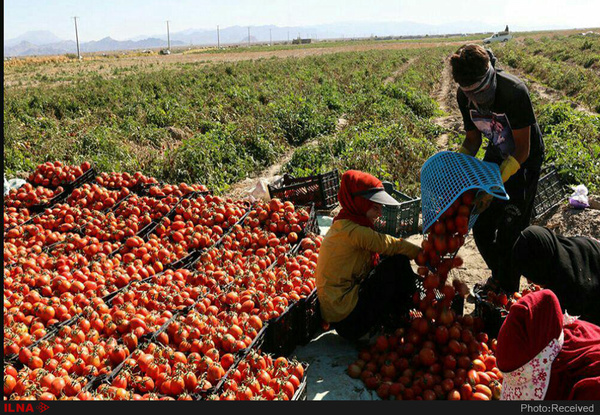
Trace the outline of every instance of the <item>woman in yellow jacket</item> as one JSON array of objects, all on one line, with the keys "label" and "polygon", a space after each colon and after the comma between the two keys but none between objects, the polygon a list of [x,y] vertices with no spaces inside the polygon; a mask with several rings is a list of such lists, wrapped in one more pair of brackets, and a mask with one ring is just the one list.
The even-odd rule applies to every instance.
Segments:
[{"label": "woman in yellow jacket", "polygon": [[[363,172],[350,170],[343,174],[338,197],[342,208],[322,242],[316,271],[317,291],[322,317],[342,336],[349,339],[358,339],[362,336],[405,298],[409,298],[415,292],[415,283],[417,276],[412,270],[409,259],[414,259],[420,251],[420,247],[402,239],[379,233],[374,230],[374,220],[381,215],[382,205],[398,205],[398,202],[385,192],[381,181],[369,174]],[[378,264],[379,254],[389,256]]]}]

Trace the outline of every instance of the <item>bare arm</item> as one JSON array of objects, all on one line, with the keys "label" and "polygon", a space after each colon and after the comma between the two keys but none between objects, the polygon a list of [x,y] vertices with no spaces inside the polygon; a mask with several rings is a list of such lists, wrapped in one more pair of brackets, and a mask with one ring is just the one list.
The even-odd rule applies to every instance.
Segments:
[{"label": "bare arm", "polygon": [[482,136],[480,131],[476,129],[472,130],[466,131],[465,139],[463,143],[463,147],[464,147],[469,151],[472,156],[476,155],[482,143]]},{"label": "bare arm", "polygon": [[513,130],[513,136],[515,144],[515,148],[513,156],[521,165],[526,161],[529,156],[530,150],[530,136],[531,126],[527,127]]}]

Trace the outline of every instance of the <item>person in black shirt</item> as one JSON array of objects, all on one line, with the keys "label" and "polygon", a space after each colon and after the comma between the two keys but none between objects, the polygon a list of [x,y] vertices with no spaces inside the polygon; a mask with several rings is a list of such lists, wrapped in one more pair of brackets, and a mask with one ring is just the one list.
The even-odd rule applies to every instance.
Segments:
[{"label": "person in black shirt", "polygon": [[519,288],[520,277],[523,276],[533,283],[541,285],[553,291],[559,299],[562,306],[572,315],[581,316],[584,320],[600,325],[600,306],[598,302],[600,298],[600,241],[584,236],[568,237],[557,235],[548,229],[540,226],[530,226],[522,232],[513,246],[510,271],[505,279],[499,281],[500,287],[508,293],[516,292]]},{"label": "person in black shirt", "polygon": [[496,59],[491,52],[478,45],[470,44],[459,49],[450,59],[454,79],[458,83],[457,100],[463,119],[466,137],[458,152],[475,156],[481,146],[483,135],[489,140],[483,161],[498,163],[509,201],[499,200],[484,192],[476,199],[476,209],[480,214],[473,228],[476,245],[487,265],[492,271],[492,282],[496,281],[509,272],[511,249],[520,232],[529,225],[533,210],[533,205],[544,154],[544,145],[540,129],[537,123],[527,88],[520,79],[495,68]]}]

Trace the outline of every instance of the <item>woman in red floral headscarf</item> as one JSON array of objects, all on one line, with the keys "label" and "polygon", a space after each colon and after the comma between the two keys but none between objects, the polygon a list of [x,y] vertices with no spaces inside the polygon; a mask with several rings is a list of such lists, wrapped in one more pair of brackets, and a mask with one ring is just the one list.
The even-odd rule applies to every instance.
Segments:
[{"label": "woman in red floral headscarf", "polygon": [[499,333],[496,354],[498,367],[504,374],[501,399],[506,400],[581,400],[600,399],[600,327],[562,313],[558,299],[551,290],[543,290],[525,296],[512,306],[510,312]]},{"label": "woman in red floral headscarf", "polygon": [[[416,275],[410,266],[409,259],[414,259],[420,250],[418,246],[402,239],[379,233],[374,230],[374,220],[381,215],[382,205],[398,205],[398,202],[385,192],[381,181],[369,174],[363,172],[350,170],[343,174],[338,197],[342,209],[336,217],[321,246],[316,272],[317,290],[322,317],[331,324],[341,336],[351,339],[358,339],[368,332],[371,327],[405,297],[409,297],[415,290]],[[378,265],[378,253],[389,256]]]}]

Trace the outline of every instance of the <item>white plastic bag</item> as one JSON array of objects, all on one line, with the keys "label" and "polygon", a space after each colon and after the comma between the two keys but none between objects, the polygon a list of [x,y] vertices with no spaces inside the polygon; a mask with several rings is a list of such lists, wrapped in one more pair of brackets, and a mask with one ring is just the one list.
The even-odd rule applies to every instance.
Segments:
[{"label": "white plastic bag", "polygon": [[584,209],[589,207],[588,192],[588,188],[582,184],[572,188],[574,191],[569,199],[569,203],[571,207],[578,209]]},{"label": "white plastic bag", "polygon": [[14,188],[17,189],[24,185],[26,181],[22,179],[12,179],[7,181],[5,175],[4,178],[4,196],[6,196],[10,191],[10,190]]},{"label": "white plastic bag", "polygon": [[250,201],[261,200],[267,203],[270,199],[268,188],[268,182],[264,179],[259,179],[254,188],[249,193],[249,197]]}]

